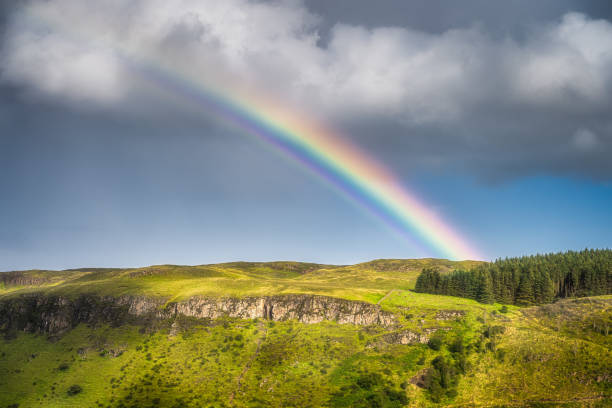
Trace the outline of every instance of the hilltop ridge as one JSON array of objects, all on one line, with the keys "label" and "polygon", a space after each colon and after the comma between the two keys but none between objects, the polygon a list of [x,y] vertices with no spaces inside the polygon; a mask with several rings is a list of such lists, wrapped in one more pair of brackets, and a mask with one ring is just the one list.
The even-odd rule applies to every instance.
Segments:
[{"label": "hilltop ridge", "polygon": [[136,268],[81,268],[58,271],[40,270],[16,271],[0,273],[0,297],[35,292],[71,296],[86,293],[109,296],[136,295],[182,299],[197,295],[213,297],[225,295],[235,297],[286,294],[306,294],[331,296],[352,300],[359,300],[375,303],[391,289],[412,289],[422,268],[435,266],[444,272],[481,263],[477,261],[451,261],[443,259],[421,259],[382,259],[351,265],[332,265],[286,261],[270,262],[232,262],[191,266],[169,265],[158,265]]}]

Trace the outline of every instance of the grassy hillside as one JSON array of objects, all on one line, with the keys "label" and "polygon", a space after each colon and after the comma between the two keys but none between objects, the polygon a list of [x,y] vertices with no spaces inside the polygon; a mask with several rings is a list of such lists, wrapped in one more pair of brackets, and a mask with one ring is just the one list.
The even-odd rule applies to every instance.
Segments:
[{"label": "grassy hillside", "polygon": [[247,296],[291,293],[318,294],[356,300],[376,302],[392,289],[412,289],[418,275],[423,267],[435,265],[443,271],[449,271],[457,267],[466,267],[479,262],[475,261],[456,262],[436,259],[419,259],[415,260],[380,260],[348,266],[339,266],[292,262],[278,262],[264,263],[242,262],[194,266],[161,265],[142,268],[126,269],[86,269],[62,271],[24,271],[18,273],[21,279],[41,280],[39,285],[13,285],[4,283],[0,288],[0,296],[42,291],[51,294],[76,295],[84,292],[105,295],[139,294],[181,300],[195,295],[210,296]]},{"label": "grassy hillside", "polygon": [[[134,269],[95,269],[55,272],[30,271],[21,275],[49,278],[34,285],[15,285],[6,279],[0,297],[4,302],[25,293],[42,292],[46,294],[144,294],[181,300],[192,295],[221,296],[263,295],[285,293],[314,293],[368,301],[396,314],[399,323],[392,327],[366,327],[330,322],[303,324],[293,321],[242,320],[225,318],[209,321],[180,317],[161,321],[115,327],[82,325],[57,337],[15,332],[0,341],[0,407],[119,407],[296,407],[561,406],[609,406],[612,385],[609,329],[612,325],[612,295],[586,298],[530,308],[481,304],[469,299],[411,292],[420,268],[433,265],[448,271],[457,265],[449,261],[429,260],[380,260],[352,266],[335,266],[286,262],[270,263],[236,263],[188,267],[168,265]],[[430,344],[399,344],[398,336],[404,333],[430,333]]]}]

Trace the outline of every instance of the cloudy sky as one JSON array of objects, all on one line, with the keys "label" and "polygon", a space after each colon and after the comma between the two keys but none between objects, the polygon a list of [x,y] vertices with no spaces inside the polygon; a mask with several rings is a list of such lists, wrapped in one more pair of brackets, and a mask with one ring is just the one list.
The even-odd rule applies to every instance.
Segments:
[{"label": "cloudy sky", "polygon": [[237,89],[249,89],[333,130],[393,172],[402,184],[482,254],[483,259],[571,249],[612,246],[612,5],[608,0],[493,1],[489,0],[448,1],[289,0],[285,1],[243,0],[106,0],[93,3],[76,0],[6,0],[0,4],[0,270],[92,266],[133,266],[163,263],[194,264],[235,260],[295,260],[347,264],[377,258],[406,258],[438,255],[400,237],[379,220],[285,154],[219,118],[213,111],[145,74],[152,67],[231,94]]}]

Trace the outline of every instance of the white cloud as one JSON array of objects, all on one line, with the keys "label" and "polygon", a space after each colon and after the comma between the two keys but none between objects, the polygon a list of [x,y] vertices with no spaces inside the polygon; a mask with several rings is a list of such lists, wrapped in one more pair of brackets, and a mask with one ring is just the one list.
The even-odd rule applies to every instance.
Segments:
[{"label": "white cloud", "polygon": [[582,103],[605,103],[609,98],[612,69],[612,24],[606,21],[595,21],[579,14],[568,14],[559,23],[540,30],[520,44],[508,39],[495,42],[477,28],[456,29],[435,36],[405,28],[366,28],[339,24],[333,28],[328,47],[318,44],[317,19],[298,1],[262,2],[243,0],[207,1],[181,0],[170,2],[162,0],[134,1],[111,0],[97,3],[95,8],[79,0],[28,1],[9,27],[8,40],[2,56],[3,79],[23,83],[43,92],[76,100],[86,99],[108,102],[122,97],[133,83],[116,51],[138,59],[163,61],[178,72],[199,77],[202,81],[235,83],[245,81],[311,108],[334,114],[382,114],[404,120],[422,122],[452,119],[478,105],[502,101],[509,103],[564,105],[578,101]]},{"label": "white cloud", "polygon": [[606,21],[594,21],[581,14],[570,13],[565,15],[560,24],[551,26],[534,38],[532,42],[518,50],[515,62],[519,95],[529,101],[549,104],[557,102],[577,101],[600,103],[610,96],[610,81],[612,77],[612,24]]},{"label": "white cloud", "polygon": [[2,77],[6,80],[24,83],[35,89],[45,93],[67,97],[71,101],[93,100],[101,102],[115,102],[120,98],[122,85],[118,74],[120,70],[119,63],[111,51],[107,49],[86,48],[50,32],[39,32],[34,30],[14,33],[6,47],[2,65]]},{"label": "white cloud", "polygon": [[[411,138],[412,162],[435,156],[442,163],[462,160],[510,169],[557,168],[569,163],[589,173],[598,166],[608,175],[612,170],[604,161],[607,152],[611,153],[609,108],[612,104],[612,23],[573,13],[526,33],[520,41],[512,38],[493,38],[478,26],[459,28],[436,34],[400,27],[369,28],[339,23],[332,28],[324,44],[319,38],[320,18],[310,13],[301,1],[211,0],[107,0],[94,3],[77,0],[33,0],[23,3],[20,10],[12,14],[0,58],[0,80],[21,85],[35,93],[71,103],[128,107],[139,105],[139,111],[153,109],[142,103],[155,88],[138,71],[152,63],[170,69],[174,74],[225,88],[248,85],[324,119],[337,119],[339,124],[368,120],[378,123],[393,123],[394,135],[389,136],[383,127],[369,133],[369,137]],[[565,152],[567,129],[581,129],[572,138],[574,150]],[[602,160],[586,162],[585,152],[600,154]],[[567,157],[582,152],[580,157]]]}]

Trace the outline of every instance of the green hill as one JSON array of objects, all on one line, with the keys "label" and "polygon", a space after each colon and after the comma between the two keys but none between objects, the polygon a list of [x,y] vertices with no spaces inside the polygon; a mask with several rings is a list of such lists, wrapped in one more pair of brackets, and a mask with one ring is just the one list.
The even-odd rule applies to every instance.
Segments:
[{"label": "green hill", "polygon": [[194,266],[162,265],[129,269],[112,269],[90,268],[60,271],[22,271],[6,273],[0,287],[0,296],[33,292],[42,292],[48,294],[73,296],[84,292],[115,296],[131,294],[182,299],[197,295],[208,296],[251,296],[281,294],[317,294],[349,299],[375,302],[392,289],[413,289],[418,275],[424,267],[435,266],[444,271],[450,271],[456,268],[470,266],[480,263],[476,261],[463,261],[459,262],[437,259],[417,259],[413,260],[379,260],[348,266],[340,266],[293,262],[239,262]]},{"label": "green hill", "polygon": [[289,407],[566,406],[606,406],[610,405],[612,361],[609,332],[612,322],[612,296],[589,297],[529,308],[497,304],[482,304],[470,299],[412,292],[421,269],[435,267],[442,273],[475,268],[479,262],[420,259],[416,260],[378,260],[355,265],[341,266],[291,262],[252,263],[242,262],[195,266],[165,265],[126,269],[87,268],[63,271],[21,271],[0,274],[0,407]]}]

